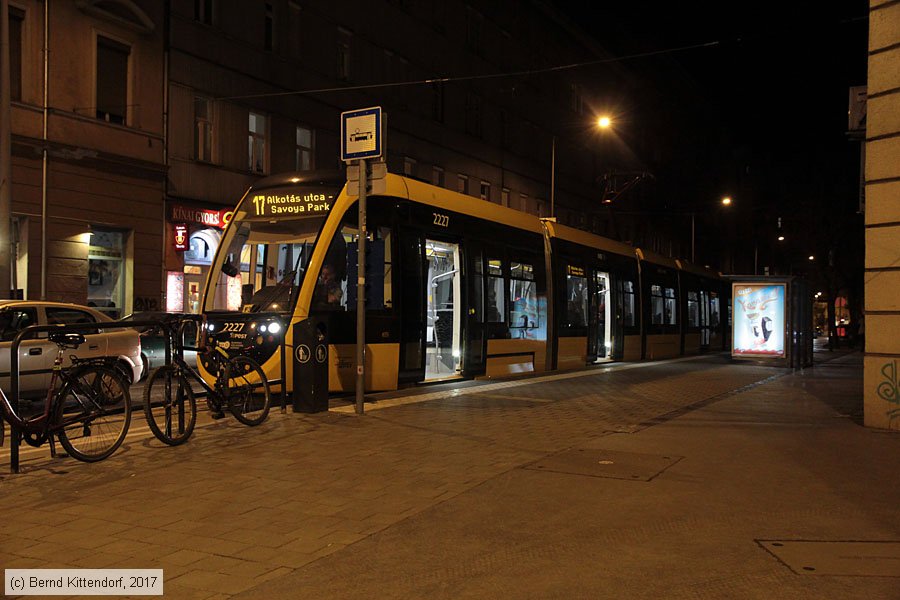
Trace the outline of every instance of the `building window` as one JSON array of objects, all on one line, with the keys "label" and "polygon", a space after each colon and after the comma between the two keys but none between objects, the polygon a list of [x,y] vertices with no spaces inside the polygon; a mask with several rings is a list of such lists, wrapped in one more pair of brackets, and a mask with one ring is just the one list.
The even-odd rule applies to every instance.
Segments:
[{"label": "building window", "polygon": [[9,44],[10,88],[11,100],[16,101],[21,101],[22,83],[22,33],[24,18],[24,12],[16,8],[10,7],[9,12]]},{"label": "building window", "polygon": [[213,26],[213,10],[214,0],[194,0],[194,19],[199,22],[209,26]]},{"label": "building window", "polygon": [[487,201],[491,201],[491,187],[490,183],[485,181],[480,181],[480,199]]},{"label": "building window", "polygon": [[518,209],[523,212],[529,212],[529,199],[527,194],[520,193],[520,204]]},{"label": "building window", "polygon": [[466,42],[467,46],[471,51],[480,56],[483,54],[483,46],[482,41],[484,18],[480,13],[468,6],[466,12]]},{"label": "building window", "polygon": [[127,123],[128,85],[128,70],[130,51],[128,46],[101,36],[97,36],[96,91],[96,117],[111,123],[123,124]]},{"label": "building window", "polygon": [[457,192],[464,194],[468,194],[468,177],[465,175],[459,174],[458,177]]},{"label": "building window", "polygon": [[482,137],[482,102],[480,97],[474,94],[468,93],[466,99],[465,111],[466,125],[466,132],[474,136]]},{"label": "building window", "polygon": [[444,169],[437,166],[432,166],[432,184],[439,187],[444,187],[445,181],[445,176]]},{"label": "building window", "polygon": [[439,82],[431,84],[432,102],[432,119],[443,124],[444,118],[444,87],[442,83]]},{"label": "building window", "polygon": [[264,30],[264,46],[265,50],[270,51],[274,50],[275,23],[274,23],[275,19],[273,5],[271,2],[266,2],[265,5]]},{"label": "building window", "polygon": [[196,160],[206,162],[212,162],[212,142],[213,138],[212,121],[212,100],[204,97],[194,96],[194,155]]},{"label": "building window", "polygon": [[349,80],[351,71],[351,34],[343,30],[339,30],[339,37],[337,47],[337,78],[340,80]]},{"label": "building window", "polygon": [[416,160],[409,157],[404,157],[404,163],[403,168],[404,176],[412,178],[415,178],[416,168]]},{"label": "building window", "polygon": [[289,1],[288,6],[289,11],[288,16],[288,22],[289,30],[294,35],[289,35],[286,41],[291,58],[301,58],[301,37],[297,32],[301,31],[302,21],[301,8],[297,2]]},{"label": "building window", "polygon": [[295,169],[298,171],[306,171],[314,169],[314,133],[312,129],[306,126],[298,125],[296,128]]},{"label": "building window", "polygon": [[88,268],[87,305],[114,318],[122,315],[125,295],[124,258],[125,234],[121,231],[116,231],[92,228],[90,235],[88,254]]},{"label": "building window", "polygon": [[249,167],[252,172],[257,173],[266,173],[266,116],[253,112],[249,112]]},{"label": "building window", "polygon": [[501,191],[501,202],[500,202],[502,206],[509,207],[510,203],[510,190],[504,187]]}]

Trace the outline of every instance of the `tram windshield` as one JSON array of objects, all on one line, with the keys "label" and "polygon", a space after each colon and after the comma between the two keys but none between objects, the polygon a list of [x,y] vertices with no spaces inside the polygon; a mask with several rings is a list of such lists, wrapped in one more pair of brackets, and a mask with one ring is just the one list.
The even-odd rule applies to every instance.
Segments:
[{"label": "tram windshield", "polygon": [[266,190],[248,194],[236,211],[226,231],[212,270],[204,306],[205,311],[283,312],[292,310],[298,292],[303,282],[316,241],[338,192],[317,188],[305,189]]}]

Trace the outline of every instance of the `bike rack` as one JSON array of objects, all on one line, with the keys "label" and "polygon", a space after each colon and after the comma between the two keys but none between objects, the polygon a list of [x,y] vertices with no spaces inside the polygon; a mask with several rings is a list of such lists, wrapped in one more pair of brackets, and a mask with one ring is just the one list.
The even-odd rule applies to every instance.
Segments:
[{"label": "bike rack", "polygon": [[[164,322],[155,320],[143,320],[139,321],[121,321],[81,324],[32,325],[19,332],[13,340],[10,349],[10,403],[17,413],[19,409],[19,348],[23,340],[34,338],[36,334],[44,332],[59,331],[81,333],[90,332],[95,330],[120,329],[140,327],[157,327]],[[10,426],[10,471],[15,474],[19,473],[19,447],[21,440],[19,431],[14,427]],[[169,364],[171,360],[170,351],[172,330],[168,327],[162,327],[166,332],[167,340],[166,363]]]}]

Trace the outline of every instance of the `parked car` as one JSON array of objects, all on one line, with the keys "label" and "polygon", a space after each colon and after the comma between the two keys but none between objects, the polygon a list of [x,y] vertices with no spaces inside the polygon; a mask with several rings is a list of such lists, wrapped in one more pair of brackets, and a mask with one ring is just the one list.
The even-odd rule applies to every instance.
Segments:
[{"label": "parked car", "polygon": [[[141,357],[144,367],[144,378],[146,378],[153,369],[165,364],[166,336],[162,329],[149,326],[140,326],[133,329],[140,334],[141,344]],[[140,311],[126,316],[120,321],[140,321],[171,322],[180,320],[185,316],[180,313],[171,313],[160,311]],[[196,322],[188,321],[184,327],[184,344],[187,349],[195,346],[196,336]]]},{"label": "parked car", "polygon": [[[69,356],[75,355],[80,358],[113,357],[124,374],[132,383],[141,379],[144,370],[141,358],[140,338],[133,330],[122,328],[104,330],[101,324],[113,321],[109,317],[89,307],[65,303],[12,300],[0,300],[0,387],[8,394],[10,389],[10,354],[11,342],[22,329],[34,325],[75,324],[99,324],[96,329],[81,332],[87,340],[78,349],[66,350],[64,366],[70,364]],[[23,340],[19,348],[19,385],[20,395],[39,395],[49,387],[53,363],[56,357],[57,346],[47,338],[47,332],[42,332],[32,339]]]}]

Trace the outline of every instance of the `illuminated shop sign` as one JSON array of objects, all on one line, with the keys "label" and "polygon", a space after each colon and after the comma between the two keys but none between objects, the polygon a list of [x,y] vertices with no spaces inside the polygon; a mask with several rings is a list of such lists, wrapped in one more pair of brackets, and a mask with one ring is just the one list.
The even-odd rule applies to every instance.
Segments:
[{"label": "illuminated shop sign", "polygon": [[200,209],[178,204],[172,204],[171,208],[170,221],[177,223],[191,223],[220,229],[224,229],[233,216],[233,209],[212,210],[208,209]]},{"label": "illuminated shop sign", "polygon": [[581,277],[585,277],[585,272],[583,268],[578,266],[571,265],[567,265],[567,275],[572,276]]},{"label": "illuminated shop sign", "polygon": [[748,357],[785,358],[785,321],[786,315],[785,306],[786,288],[785,284],[745,283],[734,283],[732,292],[733,316],[732,356]]},{"label": "illuminated shop sign", "polygon": [[188,225],[185,223],[176,223],[174,226],[174,249],[177,251],[186,251],[189,247],[189,240]]},{"label": "illuminated shop sign", "polygon": [[329,212],[333,206],[335,198],[335,194],[319,191],[313,192],[285,193],[272,192],[256,194],[251,197],[246,205],[247,209],[254,217],[305,216],[312,216],[325,214]]}]

